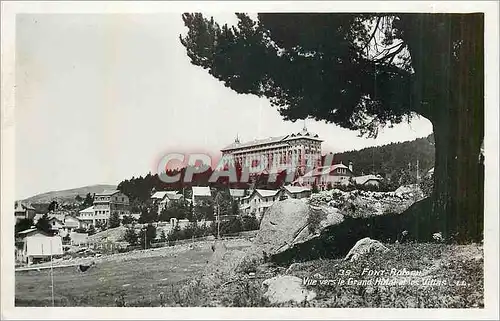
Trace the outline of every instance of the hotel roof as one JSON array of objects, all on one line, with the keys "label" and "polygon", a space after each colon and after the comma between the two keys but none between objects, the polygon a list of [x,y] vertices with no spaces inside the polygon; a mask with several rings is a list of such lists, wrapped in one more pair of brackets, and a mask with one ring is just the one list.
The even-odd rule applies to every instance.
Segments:
[{"label": "hotel roof", "polygon": [[238,139],[236,141],[220,150],[223,151],[236,150],[251,147],[263,145],[273,144],[281,142],[285,143],[289,141],[298,139],[303,138],[318,141],[322,141],[318,135],[310,132],[304,126],[303,130],[297,133],[293,133],[288,135],[273,137],[262,139],[258,139],[243,143],[240,143]]}]

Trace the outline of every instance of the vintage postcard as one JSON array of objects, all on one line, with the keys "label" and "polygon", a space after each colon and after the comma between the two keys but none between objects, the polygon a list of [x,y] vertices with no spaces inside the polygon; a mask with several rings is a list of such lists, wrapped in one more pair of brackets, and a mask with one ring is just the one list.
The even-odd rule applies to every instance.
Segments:
[{"label": "vintage postcard", "polygon": [[216,319],[453,318],[479,319],[498,318],[498,4],[494,2],[163,2],[8,2],[2,2],[2,247],[2,319],[14,319]]}]

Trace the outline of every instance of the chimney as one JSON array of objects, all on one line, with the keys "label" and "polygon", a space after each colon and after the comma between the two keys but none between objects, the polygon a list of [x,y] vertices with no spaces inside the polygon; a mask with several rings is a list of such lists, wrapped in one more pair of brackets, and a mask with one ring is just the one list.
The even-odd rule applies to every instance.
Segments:
[{"label": "chimney", "polygon": [[348,167],[351,172],[353,172],[353,165],[352,161],[349,161],[349,163]]}]

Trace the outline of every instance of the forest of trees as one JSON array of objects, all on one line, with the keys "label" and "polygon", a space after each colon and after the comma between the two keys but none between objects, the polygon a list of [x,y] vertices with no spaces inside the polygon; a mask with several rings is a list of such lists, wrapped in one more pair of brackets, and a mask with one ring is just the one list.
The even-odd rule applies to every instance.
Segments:
[{"label": "forest of trees", "polygon": [[430,169],[434,167],[434,145],[433,136],[429,135],[428,137],[415,139],[416,140],[399,143],[393,143],[381,146],[365,148],[360,150],[343,152],[334,155],[334,159],[335,163],[341,162],[347,165],[349,161],[353,161],[353,170],[356,176],[371,174],[378,174],[385,178],[388,184],[397,188],[399,185],[407,183],[404,179],[406,175],[416,180],[416,162],[419,161],[419,176],[421,177]]}]

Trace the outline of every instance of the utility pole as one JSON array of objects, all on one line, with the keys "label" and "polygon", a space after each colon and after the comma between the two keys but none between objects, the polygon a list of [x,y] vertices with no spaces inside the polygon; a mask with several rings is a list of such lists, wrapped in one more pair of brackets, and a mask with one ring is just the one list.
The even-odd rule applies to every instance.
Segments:
[{"label": "utility pole", "polygon": [[215,203],[217,214],[216,212],[217,228],[217,239],[220,239],[220,197],[222,196],[218,192],[215,198]]},{"label": "utility pole", "polygon": [[416,167],[416,176],[417,186],[419,183],[419,161],[417,158]]},{"label": "utility pole", "polygon": [[218,201],[217,204],[217,239],[220,239],[220,206]]},{"label": "utility pole", "polygon": [[51,267],[50,265],[51,271],[51,290],[52,304],[53,308],[55,306],[54,293],[54,285],[53,268],[53,264],[52,247],[52,241],[54,236],[51,236],[50,241],[50,255]]}]

